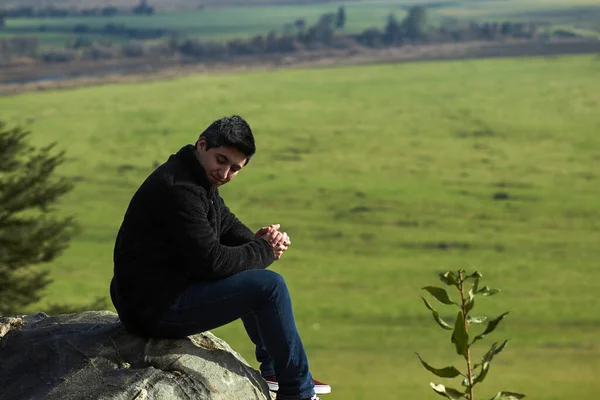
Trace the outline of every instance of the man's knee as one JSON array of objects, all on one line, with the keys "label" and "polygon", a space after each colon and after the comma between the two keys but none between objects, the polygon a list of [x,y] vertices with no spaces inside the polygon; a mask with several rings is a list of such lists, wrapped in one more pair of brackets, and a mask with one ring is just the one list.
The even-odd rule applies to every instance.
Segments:
[{"label": "man's knee", "polygon": [[286,289],[287,291],[287,285],[285,280],[283,276],[280,274],[276,272],[269,270],[265,270],[265,272],[268,272],[270,276],[270,279],[274,287],[280,289]]},{"label": "man's knee", "polygon": [[287,285],[283,276],[276,272],[269,270],[253,270],[249,271],[252,278],[250,281],[253,286],[254,285],[266,294],[270,295],[278,291],[287,290]]}]

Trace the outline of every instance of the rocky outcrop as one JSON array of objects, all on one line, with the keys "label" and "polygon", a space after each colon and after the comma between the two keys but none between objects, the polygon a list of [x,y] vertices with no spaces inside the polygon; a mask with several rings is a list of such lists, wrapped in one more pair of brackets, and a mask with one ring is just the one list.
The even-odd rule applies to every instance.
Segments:
[{"label": "rocky outcrop", "polygon": [[139,337],[127,333],[113,312],[101,311],[54,316],[50,317],[42,313],[31,316],[0,318],[0,400],[31,399],[66,400],[82,399],[121,400],[167,400],[184,399],[231,400],[272,399],[266,383],[254,369],[225,342],[209,332],[194,335],[184,339],[151,339]]}]

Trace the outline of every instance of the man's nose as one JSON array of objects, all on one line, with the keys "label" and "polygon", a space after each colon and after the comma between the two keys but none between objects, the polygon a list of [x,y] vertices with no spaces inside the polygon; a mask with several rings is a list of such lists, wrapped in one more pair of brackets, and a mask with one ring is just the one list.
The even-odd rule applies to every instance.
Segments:
[{"label": "man's nose", "polygon": [[229,168],[224,168],[220,170],[220,178],[224,180],[227,176],[229,171]]}]

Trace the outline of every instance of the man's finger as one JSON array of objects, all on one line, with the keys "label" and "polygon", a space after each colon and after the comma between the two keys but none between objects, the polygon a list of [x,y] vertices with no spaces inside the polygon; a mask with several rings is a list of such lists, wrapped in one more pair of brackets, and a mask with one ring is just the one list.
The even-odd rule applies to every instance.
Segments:
[{"label": "man's finger", "polygon": [[264,238],[266,239],[271,247],[274,248],[278,245],[279,241],[279,236],[282,234],[278,232],[271,232],[267,234],[266,234]]},{"label": "man's finger", "polygon": [[286,232],[282,232],[280,237],[279,240],[281,243],[286,242],[287,242],[289,238],[288,237]]},{"label": "man's finger", "polygon": [[257,233],[257,235],[264,235],[271,232],[275,230],[273,227],[275,226],[273,225],[268,225],[270,226],[265,226],[261,227]]},{"label": "man's finger", "polygon": [[271,225],[264,227],[260,228],[258,232],[257,231],[256,236],[262,236],[275,232],[280,228],[280,224],[271,224]]}]

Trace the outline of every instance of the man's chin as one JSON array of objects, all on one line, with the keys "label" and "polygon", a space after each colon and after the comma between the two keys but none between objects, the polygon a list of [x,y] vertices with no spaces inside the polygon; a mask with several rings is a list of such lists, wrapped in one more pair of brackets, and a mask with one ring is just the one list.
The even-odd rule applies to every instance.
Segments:
[{"label": "man's chin", "polygon": [[223,185],[227,182],[219,180],[218,180],[212,177],[209,177],[209,181],[214,185],[218,187]]}]

